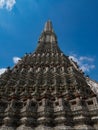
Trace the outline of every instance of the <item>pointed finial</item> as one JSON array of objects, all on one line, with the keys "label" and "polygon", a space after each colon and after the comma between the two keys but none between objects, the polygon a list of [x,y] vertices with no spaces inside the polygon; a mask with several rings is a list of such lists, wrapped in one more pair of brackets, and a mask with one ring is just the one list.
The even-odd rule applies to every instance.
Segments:
[{"label": "pointed finial", "polygon": [[48,20],[45,25],[44,30],[45,32],[49,31],[47,32],[53,32],[52,23],[50,20]]}]

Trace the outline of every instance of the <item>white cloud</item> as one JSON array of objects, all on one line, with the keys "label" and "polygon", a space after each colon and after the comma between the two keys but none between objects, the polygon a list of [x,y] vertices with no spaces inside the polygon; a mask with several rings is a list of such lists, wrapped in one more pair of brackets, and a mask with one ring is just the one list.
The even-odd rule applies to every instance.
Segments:
[{"label": "white cloud", "polygon": [[[17,64],[20,59],[21,61],[21,58],[17,57],[13,57],[13,60],[14,64]],[[0,75],[4,73],[7,69],[8,68],[0,68]]]},{"label": "white cloud", "polygon": [[0,0],[0,7],[1,9],[5,8],[10,11],[10,9],[11,11],[16,2],[16,0]]},{"label": "white cloud", "polygon": [[78,59],[81,61],[85,61],[83,60],[87,61],[91,61],[90,62],[94,61],[94,59],[90,57],[82,56]]},{"label": "white cloud", "polygon": [[21,58],[17,57],[13,57],[13,60],[14,64],[17,64],[20,59],[21,61]]},{"label": "white cloud", "polygon": [[0,68],[0,75],[4,73],[7,69],[5,68]]},{"label": "white cloud", "polygon": [[3,8],[5,4],[5,0],[0,0],[0,8]]},{"label": "white cloud", "polygon": [[95,68],[95,65],[83,64],[85,65],[82,64],[80,68],[85,72],[85,71],[89,72],[90,70]]},{"label": "white cloud", "polygon": [[93,63],[94,62],[94,58],[90,57],[83,56],[77,57],[79,56],[72,54],[74,55],[69,56],[69,59],[71,59],[76,62],[77,62],[78,66],[79,64],[80,69],[82,69],[82,71],[87,72],[88,72],[96,67],[95,66]]}]

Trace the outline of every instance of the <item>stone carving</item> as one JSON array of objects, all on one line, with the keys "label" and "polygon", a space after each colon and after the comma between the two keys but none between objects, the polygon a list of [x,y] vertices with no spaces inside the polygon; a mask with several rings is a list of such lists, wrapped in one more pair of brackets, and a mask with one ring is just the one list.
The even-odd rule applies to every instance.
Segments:
[{"label": "stone carving", "polygon": [[58,46],[56,34],[54,32],[52,27],[52,23],[49,21],[45,23],[45,27],[40,37],[38,42],[38,46],[34,53],[26,54],[12,69],[8,68],[6,72],[0,76],[0,130],[80,130],[98,130],[98,96],[93,92],[88,84],[85,76],[79,69],[78,65],[75,63],[65,55],[63,53]]}]

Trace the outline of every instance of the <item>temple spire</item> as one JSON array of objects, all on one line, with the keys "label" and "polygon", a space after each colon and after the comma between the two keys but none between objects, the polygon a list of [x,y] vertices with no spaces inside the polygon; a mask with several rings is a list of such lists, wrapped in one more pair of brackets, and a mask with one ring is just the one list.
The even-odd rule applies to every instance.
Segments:
[{"label": "temple spire", "polygon": [[45,23],[44,31],[47,32],[53,32],[52,22],[49,20]]}]

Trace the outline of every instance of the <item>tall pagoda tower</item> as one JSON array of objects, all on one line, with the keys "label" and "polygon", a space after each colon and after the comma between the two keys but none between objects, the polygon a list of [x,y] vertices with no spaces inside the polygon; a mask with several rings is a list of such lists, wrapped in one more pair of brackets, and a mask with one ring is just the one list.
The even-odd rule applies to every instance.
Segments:
[{"label": "tall pagoda tower", "polygon": [[53,29],[51,21],[47,21],[45,25],[44,29],[40,36],[36,50],[33,53],[27,54],[11,69],[9,67],[6,72],[0,76],[0,130],[98,130],[98,99],[87,83],[86,78],[79,68],[78,65],[67,56],[63,54],[58,45],[56,35]]}]

